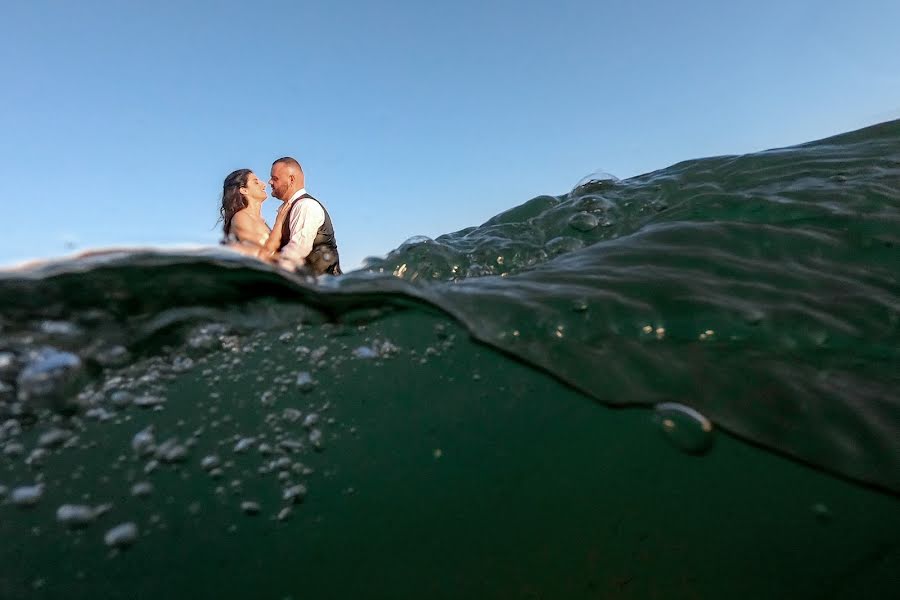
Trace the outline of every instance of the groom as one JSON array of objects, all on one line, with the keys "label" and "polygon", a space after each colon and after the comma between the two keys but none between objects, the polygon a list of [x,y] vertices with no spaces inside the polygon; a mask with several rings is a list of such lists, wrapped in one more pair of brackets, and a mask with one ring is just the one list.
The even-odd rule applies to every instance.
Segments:
[{"label": "groom", "polygon": [[338,251],[331,219],[327,211],[321,203],[306,192],[304,175],[300,164],[292,157],[283,157],[275,161],[272,166],[269,181],[272,191],[272,195],[284,202],[282,210],[289,210],[281,234],[280,252],[282,257],[297,265],[306,264],[317,276],[326,273],[333,275],[341,275]]}]

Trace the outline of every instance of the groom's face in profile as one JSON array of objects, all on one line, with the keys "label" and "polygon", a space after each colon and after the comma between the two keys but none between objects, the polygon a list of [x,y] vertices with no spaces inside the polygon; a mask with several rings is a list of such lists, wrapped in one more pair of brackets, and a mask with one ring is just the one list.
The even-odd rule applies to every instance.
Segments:
[{"label": "groom's face in profile", "polygon": [[287,194],[292,182],[291,174],[287,166],[281,163],[277,163],[272,166],[269,183],[271,187],[273,196],[281,200],[289,198]]}]

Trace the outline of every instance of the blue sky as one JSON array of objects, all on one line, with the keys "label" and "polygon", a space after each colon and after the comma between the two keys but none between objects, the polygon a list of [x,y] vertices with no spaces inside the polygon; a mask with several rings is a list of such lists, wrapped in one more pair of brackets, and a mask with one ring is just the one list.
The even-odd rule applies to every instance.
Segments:
[{"label": "blue sky", "polygon": [[[266,177],[273,159],[292,154],[304,165],[309,190],[326,204],[333,218],[345,267],[356,267],[365,256],[382,255],[413,235],[435,236],[479,223],[538,194],[561,194],[597,169],[625,178],[694,157],[747,152],[798,143],[900,117],[900,3],[895,0],[712,2],[585,1],[281,2],[182,1],[124,2],[15,0],[4,4],[0,48],[5,73],[0,98],[0,174],[4,183],[0,265],[114,244],[216,244],[221,232],[215,224],[222,179],[233,169],[247,167]],[[263,208],[271,223],[278,200],[269,199]]]}]

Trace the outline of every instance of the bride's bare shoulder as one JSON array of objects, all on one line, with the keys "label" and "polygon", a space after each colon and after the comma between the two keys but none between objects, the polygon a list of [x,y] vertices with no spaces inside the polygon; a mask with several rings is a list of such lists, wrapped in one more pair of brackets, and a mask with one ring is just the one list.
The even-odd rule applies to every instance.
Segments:
[{"label": "bride's bare shoulder", "polygon": [[258,237],[258,226],[255,222],[252,215],[243,210],[236,212],[232,218],[230,230],[232,234],[236,236],[239,240],[251,240],[255,241]]},{"label": "bride's bare shoulder", "polygon": [[246,209],[242,209],[234,214],[232,218],[232,222],[236,224],[247,225],[253,225],[253,218]]}]

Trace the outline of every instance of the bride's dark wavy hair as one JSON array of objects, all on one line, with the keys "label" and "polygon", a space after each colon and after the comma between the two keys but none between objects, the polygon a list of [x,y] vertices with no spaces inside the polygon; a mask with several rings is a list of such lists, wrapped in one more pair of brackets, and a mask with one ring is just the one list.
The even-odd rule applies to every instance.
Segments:
[{"label": "bride's dark wavy hair", "polygon": [[239,211],[248,206],[248,202],[244,196],[240,193],[240,188],[246,187],[249,175],[252,171],[249,169],[239,169],[229,174],[224,180],[223,187],[222,200],[220,210],[220,220],[223,221],[223,233],[226,239],[229,237],[232,220],[235,214]]}]

